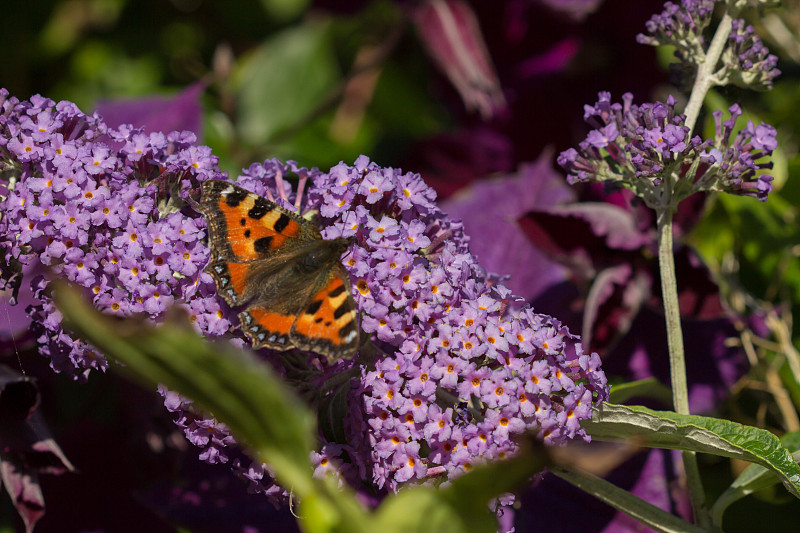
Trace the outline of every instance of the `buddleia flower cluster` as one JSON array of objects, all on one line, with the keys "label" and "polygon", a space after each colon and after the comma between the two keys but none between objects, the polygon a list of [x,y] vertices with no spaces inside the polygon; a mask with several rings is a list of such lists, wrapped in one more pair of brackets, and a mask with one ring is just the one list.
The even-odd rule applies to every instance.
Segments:
[{"label": "buddleia flower cluster", "polygon": [[[694,81],[697,66],[706,62],[706,53],[710,41],[704,34],[712,19],[714,8],[717,4],[732,3],[718,0],[683,0],[679,3],[665,2],[663,12],[652,16],[646,24],[647,33],[636,36],[639,43],[656,46],[667,45],[674,46],[677,63],[672,65],[677,84],[684,87]],[[741,87],[759,90],[772,88],[773,80],[781,73],[776,67],[778,58],[769,52],[751,26],[742,19],[733,19],[725,47],[712,75],[715,85],[734,84]],[[736,11],[738,6],[730,6]]]},{"label": "buddleia flower cluster", "polygon": [[772,176],[762,172],[773,167],[768,158],[777,147],[775,128],[765,123],[757,125],[750,121],[734,135],[737,120],[741,114],[740,106],[732,105],[728,120],[722,121],[723,112],[715,112],[716,130],[714,139],[690,138],[684,115],[674,113],[675,99],[670,96],[665,103],[659,102],[635,105],[631,93],[624,94],[621,102],[612,102],[610,93],[601,92],[595,106],[585,106],[584,119],[594,128],[579,145],[578,149],[571,148],[559,154],[558,163],[568,172],[568,182],[596,181],[631,189],[649,205],[656,206],[663,202],[667,193],[662,186],[664,176],[670,176],[670,193],[676,202],[696,192],[705,191],[719,191],[754,197],[764,202],[771,191]]},{"label": "buddleia flower cluster", "polygon": [[[592,406],[608,397],[608,387],[597,353],[584,353],[579,339],[557,320],[520,305],[510,291],[484,272],[470,252],[461,225],[447,218],[435,204],[435,194],[418,175],[379,166],[363,156],[352,165],[340,164],[325,173],[274,160],[249,166],[235,182],[242,187],[315,219],[325,238],[353,237],[354,243],[342,258],[349,272],[363,330],[369,335],[369,354],[331,364],[314,354],[296,354],[318,370],[310,386],[323,385],[334,375],[353,376],[340,391],[348,399],[337,431],[320,434],[320,447],[312,456],[318,475],[330,470],[355,487],[372,486],[377,492],[396,490],[407,482],[444,482],[485,461],[507,457],[516,451],[515,436],[530,431],[551,445],[586,436],[579,423],[591,417]],[[30,284],[36,302],[28,311],[39,334],[40,349],[56,369],[84,377],[89,370],[108,367],[101,354],[64,330],[48,291],[52,279],[65,278],[80,287],[97,308],[116,316],[145,315],[157,323],[171,304],[185,307],[196,330],[209,338],[226,338],[240,346],[247,345],[232,311],[216,293],[212,278],[202,271],[209,257],[204,220],[191,206],[190,197],[206,179],[226,179],[207,147],[197,146],[189,133],[147,134],[129,127],[109,130],[100,117],[84,115],[71,103],[37,97],[22,102],[3,93],[0,120],[0,155],[5,189],[2,200],[3,281],[8,289]],[[206,462],[229,464],[257,490],[281,501],[289,494],[272,482],[268,467],[245,458],[226,426],[194,409],[189,400],[161,387],[167,408]],[[280,361],[294,355],[260,350],[265,358]]]},{"label": "buddleia flower cluster", "polygon": [[469,251],[461,225],[447,219],[434,203],[435,194],[416,174],[380,167],[363,156],[352,166],[341,164],[314,180],[315,187],[308,191],[310,203],[320,206],[324,238],[355,237],[357,243],[345,264],[352,277],[363,326],[386,355],[377,359],[374,368],[362,367],[361,379],[350,392],[351,411],[347,419],[348,455],[360,471],[366,469],[376,487],[394,490],[408,480],[445,479],[471,469],[477,462],[506,457],[517,449],[512,436],[532,430],[547,443],[562,443],[571,438],[587,438],[578,422],[590,417],[593,402],[606,398],[606,381],[597,354],[584,354],[577,338],[555,318],[535,313],[530,307],[515,308],[513,295],[504,286],[490,281]]},{"label": "buddleia flower cluster", "polygon": [[0,247],[3,259],[2,287],[18,292],[24,277],[33,293],[35,303],[28,309],[42,354],[49,357],[53,369],[85,377],[91,368],[105,370],[109,364],[97,350],[64,331],[60,315],[50,295],[50,281],[61,277],[80,287],[97,308],[117,317],[143,313],[157,322],[172,303],[185,302],[209,335],[222,335],[232,327],[217,300],[211,278],[200,273],[208,258],[203,222],[168,207],[186,197],[190,183],[222,176],[216,166],[217,159],[207,147],[196,146],[193,133],[148,134],[126,127],[110,131],[100,117],[84,115],[72,102],[56,102],[39,96],[20,102],[2,89],[0,119],[0,166],[4,179]]}]

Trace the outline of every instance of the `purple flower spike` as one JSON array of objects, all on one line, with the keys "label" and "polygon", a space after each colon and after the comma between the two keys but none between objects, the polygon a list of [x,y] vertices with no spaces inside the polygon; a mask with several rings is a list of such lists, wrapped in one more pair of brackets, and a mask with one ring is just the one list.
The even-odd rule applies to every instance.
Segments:
[{"label": "purple flower spike", "polygon": [[[707,49],[709,40],[702,34],[710,22],[716,0],[681,0],[680,5],[672,2],[665,2],[663,12],[653,16],[646,24],[647,33],[636,36],[639,43],[656,46],[670,45],[675,47],[675,55],[679,62],[673,66],[677,84],[682,87],[688,86],[695,77],[697,65],[706,61],[705,53]],[[781,73],[776,67],[778,58],[769,52],[751,26],[742,19],[734,19],[727,43],[713,76],[717,85],[735,84],[741,87],[762,90],[772,88],[773,80]]]},{"label": "purple flower spike", "polygon": [[[600,93],[597,105],[585,107],[585,120],[595,127],[579,145],[579,149],[570,148],[559,155],[558,162],[568,173],[568,183],[596,181],[631,189],[649,205],[657,205],[663,194],[662,182],[669,178],[674,201],[679,201],[698,191],[723,191],[765,199],[771,190],[771,177],[760,172],[773,166],[767,159],[777,147],[775,128],[767,124],[756,125],[749,123],[733,137],[734,128],[741,111],[738,105],[731,106],[729,119],[722,122],[722,111],[713,112],[716,130],[714,139],[689,138],[683,115],[676,115],[674,111],[675,100],[670,97],[666,103],[658,102],[632,105],[630,95],[623,95],[623,103],[611,103],[608,93]],[[698,167],[688,164],[697,158],[705,164]],[[616,139],[610,139],[609,130],[618,132]]]},{"label": "purple flower spike", "polygon": [[[341,163],[326,173],[275,160],[249,166],[236,183],[302,214],[314,213],[323,238],[351,236],[354,242],[342,258],[375,357],[328,363],[309,356],[318,377],[310,385],[322,389],[324,379],[351,366],[355,377],[345,390],[347,411],[341,414],[341,443],[323,439],[321,450],[312,456],[317,476],[330,469],[350,485],[396,490],[408,483],[437,483],[460,475],[479,463],[509,456],[518,449],[513,436],[527,432],[538,434],[546,444],[561,444],[572,438],[589,439],[578,423],[591,416],[591,406],[608,398],[608,384],[594,354],[585,354],[579,339],[556,319],[515,304],[519,300],[476,262],[461,224],[446,217],[434,202],[436,195],[416,174],[380,167],[362,155],[353,166]],[[188,206],[185,198],[206,179],[226,179],[207,147],[196,146],[193,133],[145,134],[128,126],[109,131],[100,118],[83,116],[73,105],[40,98],[27,103],[8,98],[0,128],[0,146],[31,146],[27,149],[0,151],[0,163],[16,175],[3,202],[5,231],[0,236],[0,246],[6,263],[50,268],[29,281],[35,300],[29,311],[41,348],[55,369],[80,377],[108,365],[100,353],[66,333],[47,289],[53,278],[65,276],[80,286],[98,309],[117,316],[141,314],[157,323],[171,304],[186,308],[193,326],[208,338],[222,337],[243,348],[248,345],[234,313],[217,294],[212,278],[202,271],[209,258],[203,217]],[[166,406],[206,463],[227,463],[254,491],[285,502],[290,494],[272,481],[268,465],[253,464],[241,451],[225,425],[194,410],[188,400],[162,389]],[[664,129],[671,121],[670,105],[646,111],[648,128],[663,127],[666,145],[673,147],[686,140]],[[752,129],[760,149],[769,146],[769,131]],[[21,127],[23,120],[45,131],[35,138]],[[611,128],[605,128],[609,148],[620,139]],[[107,133],[116,148],[93,140]],[[3,289],[18,279],[3,271]]]},{"label": "purple flower spike", "polygon": [[771,89],[775,78],[782,73],[776,68],[778,60],[777,56],[771,54],[759,37],[755,33],[754,28],[742,19],[733,19],[732,24],[732,29],[728,39],[728,46],[722,57],[723,67],[715,76],[722,80],[728,81],[742,87],[760,90]]},{"label": "purple flower spike", "polygon": [[[0,145],[9,147],[0,160],[10,168],[22,170],[2,206],[7,226],[0,247],[7,261],[30,265],[50,265],[48,276],[62,276],[83,287],[98,308],[119,316],[145,312],[157,321],[172,302],[182,299],[188,287],[197,283],[197,272],[205,266],[208,251],[198,241],[203,234],[190,218],[176,212],[164,219],[154,200],[157,188],[146,183],[154,176],[180,181],[191,188],[207,177],[225,178],[217,169],[210,175],[207,163],[216,161],[212,158],[199,159],[193,145],[182,141],[167,141],[163,133],[146,136],[127,127],[109,131],[101,119],[83,114],[70,101],[57,103],[35,96],[30,102],[5,99],[0,134]],[[42,345],[39,351],[50,357],[53,368],[83,378],[91,368],[106,369],[106,359],[64,332],[45,285],[51,277],[33,279],[34,301],[29,310]],[[120,151],[95,140],[107,134],[114,140],[131,139]],[[201,297],[216,299],[210,290]],[[178,133],[169,135],[173,139],[182,139]]]}]

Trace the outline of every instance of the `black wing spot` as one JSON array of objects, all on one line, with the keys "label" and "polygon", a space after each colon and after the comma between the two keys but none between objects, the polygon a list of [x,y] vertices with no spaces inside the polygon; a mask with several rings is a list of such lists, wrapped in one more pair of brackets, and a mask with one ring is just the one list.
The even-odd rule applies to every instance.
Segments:
[{"label": "black wing spot", "polygon": [[245,218],[241,218],[240,222],[241,226],[246,226],[247,222]]},{"label": "black wing spot", "polygon": [[248,216],[254,219],[259,220],[273,209],[273,208],[267,201],[262,198],[258,198],[255,202],[253,207],[248,211]]},{"label": "black wing spot", "polygon": [[347,305],[348,301],[342,303],[334,312],[334,317],[335,319],[339,319],[350,311],[349,305]]},{"label": "black wing spot", "polygon": [[286,213],[282,213],[278,219],[275,223],[273,229],[278,233],[282,233],[284,229],[288,226],[291,221],[290,217],[285,214]]},{"label": "black wing spot", "polygon": [[328,294],[331,298],[335,298],[337,297],[345,291],[345,289],[344,285],[339,285],[339,286],[328,293]]},{"label": "black wing spot", "polygon": [[254,250],[258,253],[266,253],[270,251],[273,238],[273,236],[267,236],[257,239],[254,243]]},{"label": "black wing spot", "polygon": [[307,307],[306,312],[306,313],[312,315],[316,314],[318,310],[319,310],[323,302],[322,300],[315,300]]},{"label": "black wing spot", "polygon": [[234,190],[234,191],[227,193],[225,197],[225,201],[229,207],[234,208],[238,206],[247,196],[246,192],[238,190]]},{"label": "black wing spot", "polygon": [[323,320],[322,316],[317,318],[313,321],[318,324],[322,322]]},{"label": "black wing spot", "polygon": [[249,229],[248,229],[244,231],[244,234],[245,238],[249,238],[251,234],[251,230]]}]

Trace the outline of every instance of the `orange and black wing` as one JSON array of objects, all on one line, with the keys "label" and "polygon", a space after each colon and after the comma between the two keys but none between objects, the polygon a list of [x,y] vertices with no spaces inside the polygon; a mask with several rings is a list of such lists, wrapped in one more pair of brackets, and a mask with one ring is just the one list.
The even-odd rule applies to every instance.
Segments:
[{"label": "orange and black wing", "polygon": [[293,298],[282,296],[272,301],[258,301],[238,315],[243,332],[251,339],[253,347],[257,349],[263,347],[281,350],[296,348],[321,354],[332,360],[352,355],[358,347],[359,335],[356,307],[352,296],[349,275],[342,265],[335,265],[319,272],[316,280],[309,280],[305,288],[297,290]]},{"label": "orange and black wing", "polygon": [[325,355],[331,360],[352,355],[359,346],[359,328],[355,303],[352,296],[349,275],[342,265],[337,265],[331,272],[325,285],[314,294],[307,306],[298,314],[290,332],[291,341],[296,347]]},{"label": "orange and black wing", "polygon": [[209,245],[212,253],[206,270],[214,277],[220,295],[232,306],[242,305],[254,296],[255,287],[251,287],[250,276],[252,263],[261,261],[280,260],[303,243],[318,237],[318,232],[308,221],[268,200],[228,182],[220,180],[210,180],[203,183],[200,207],[208,222]]}]

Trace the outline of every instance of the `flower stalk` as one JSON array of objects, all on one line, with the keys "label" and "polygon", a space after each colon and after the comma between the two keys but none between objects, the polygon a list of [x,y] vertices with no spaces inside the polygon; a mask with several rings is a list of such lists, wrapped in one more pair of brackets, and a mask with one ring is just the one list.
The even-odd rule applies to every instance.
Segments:
[{"label": "flower stalk", "polygon": [[[657,210],[659,261],[662,295],[666,325],[674,410],[680,414],[690,414],[688,396],[688,389],[684,353],[684,349],[676,280],[672,232],[673,208],[669,205]],[[682,454],[687,485],[696,522],[702,526],[707,526],[710,522],[709,516],[704,507],[705,500],[704,491],[695,452],[685,451]]]},{"label": "flower stalk", "polygon": [[706,96],[711,87],[717,84],[714,75],[715,70],[729,37],[732,27],[732,17],[726,12],[722,18],[706,53],[704,61],[699,65],[690,97],[685,109],[686,120],[685,124],[692,133]]}]

